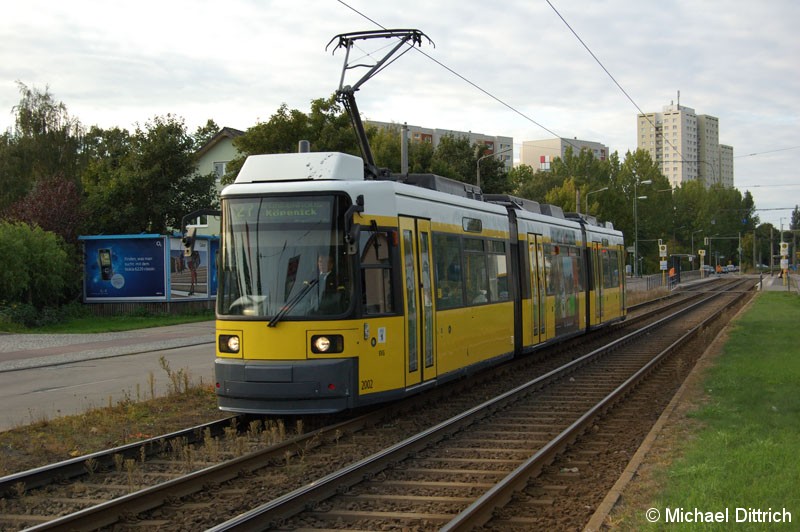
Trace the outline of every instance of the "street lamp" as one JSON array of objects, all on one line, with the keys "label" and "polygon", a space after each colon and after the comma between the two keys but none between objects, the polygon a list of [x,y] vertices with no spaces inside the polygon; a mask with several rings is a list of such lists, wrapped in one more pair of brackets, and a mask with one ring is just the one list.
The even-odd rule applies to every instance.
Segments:
[{"label": "street lamp", "polygon": [[634,181],[634,189],[633,210],[635,226],[634,258],[634,277],[639,277],[638,258],[638,216],[637,207],[638,199],[647,199],[647,196],[643,196],[639,197],[637,188],[639,184],[652,184],[652,180],[646,180],[639,182],[637,177]]},{"label": "street lamp", "polygon": [[491,153],[482,156],[477,159],[476,164],[476,179],[477,177],[476,183],[479,188],[480,186],[480,163],[483,159],[508,152],[513,150],[513,147],[499,151],[501,152]]},{"label": "street lamp", "polygon": [[585,212],[588,216],[589,212],[588,205],[589,195],[607,190],[608,190],[608,186],[601,188],[593,191],[587,192],[585,199]]}]

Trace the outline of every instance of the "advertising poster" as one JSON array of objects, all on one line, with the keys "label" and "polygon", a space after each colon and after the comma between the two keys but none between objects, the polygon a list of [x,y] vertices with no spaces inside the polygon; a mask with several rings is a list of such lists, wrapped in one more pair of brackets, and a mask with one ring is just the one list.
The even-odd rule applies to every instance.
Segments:
[{"label": "advertising poster", "polygon": [[84,246],[84,301],[104,302],[111,301],[138,300],[142,301],[167,300],[167,271],[166,267],[168,238],[160,235],[118,235],[114,236],[85,236],[80,238]]},{"label": "advertising poster", "polygon": [[210,239],[209,244],[209,296],[216,297],[217,292],[218,276],[217,278],[218,273],[217,268],[219,252],[219,238],[218,237]]},{"label": "advertising poster", "polygon": [[210,240],[206,238],[196,237],[191,255],[186,256],[184,246],[180,238],[170,238],[170,290],[171,300],[186,298],[206,299],[210,297],[209,289],[211,273],[210,262]]}]

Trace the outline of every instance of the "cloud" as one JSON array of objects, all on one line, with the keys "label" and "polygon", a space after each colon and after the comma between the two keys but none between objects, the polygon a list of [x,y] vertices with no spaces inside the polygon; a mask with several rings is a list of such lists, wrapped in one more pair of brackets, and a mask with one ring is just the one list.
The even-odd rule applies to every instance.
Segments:
[{"label": "cloud", "polygon": [[[636,148],[636,110],[659,111],[681,92],[681,104],[720,119],[720,142],[734,146],[736,156],[800,144],[793,136],[800,118],[800,70],[795,66],[800,49],[796,25],[800,17],[800,4],[791,0],[769,2],[668,0],[658,3],[621,0],[552,3],[564,20],[545,2],[510,0],[502,4],[465,0],[385,2],[313,0],[231,0],[223,5],[209,0],[123,3],[76,0],[60,3],[30,0],[5,7],[0,29],[0,129],[10,128],[19,95],[15,80],[41,88],[49,86],[51,93],[85,124],[128,127],[168,112],[185,118],[191,129],[211,118],[220,124],[244,129],[270,116],[283,103],[306,112],[312,99],[330,96],[338,87],[344,54],[324,47],[336,34],[379,28],[419,28],[436,43],[421,48],[441,65],[417,52],[407,53],[367,83],[357,95],[360,109],[370,119],[515,137],[515,143],[558,135],[602,142],[622,153]],[[800,149],[776,155],[735,158],[736,183],[794,184]],[[752,190],[758,206],[797,203],[798,189],[766,186]],[[787,212],[764,211],[775,224]],[[584,43],[622,88],[625,95],[585,47]],[[379,55],[382,43],[373,50],[358,50]]]}]

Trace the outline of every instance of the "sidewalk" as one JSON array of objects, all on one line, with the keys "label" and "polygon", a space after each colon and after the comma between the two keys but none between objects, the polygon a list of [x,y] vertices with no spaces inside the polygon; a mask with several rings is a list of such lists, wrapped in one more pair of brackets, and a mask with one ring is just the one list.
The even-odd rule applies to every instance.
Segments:
[{"label": "sidewalk", "polygon": [[791,292],[796,294],[800,294],[800,275],[794,274],[790,274],[786,280],[784,285],[784,279],[776,275],[771,276],[766,275],[759,279],[758,275],[753,277],[758,284],[760,279],[760,289],[764,291],[782,291]]},{"label": "sidewalk", "polygon": [[49,366],[87,360],[107,358],[150,351],[213,343],[215,336],[214,321],[185,324],[113,333],[83,334],[0,334],[0,372]]}]

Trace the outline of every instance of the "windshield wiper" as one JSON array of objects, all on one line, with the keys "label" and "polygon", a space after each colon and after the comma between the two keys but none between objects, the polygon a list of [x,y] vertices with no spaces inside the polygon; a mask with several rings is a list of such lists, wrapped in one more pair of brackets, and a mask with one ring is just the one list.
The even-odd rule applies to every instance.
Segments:
[{"label": "windshield wiper", "polygon": [[288,301],[285,304],[276,315],[272,318],[268,324],[268,327],[275,327],[278,322],[315,286],[319,283],[319,279],[315,278],[306,282],[306,286],[292,298]]}]

